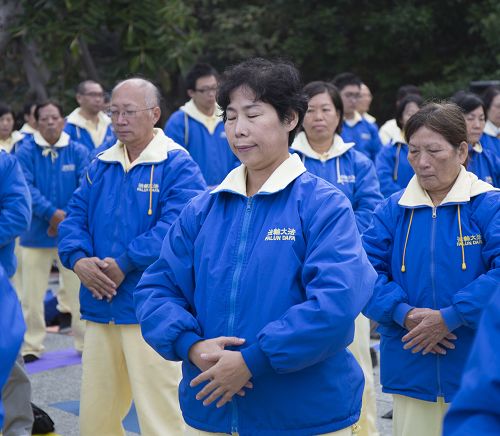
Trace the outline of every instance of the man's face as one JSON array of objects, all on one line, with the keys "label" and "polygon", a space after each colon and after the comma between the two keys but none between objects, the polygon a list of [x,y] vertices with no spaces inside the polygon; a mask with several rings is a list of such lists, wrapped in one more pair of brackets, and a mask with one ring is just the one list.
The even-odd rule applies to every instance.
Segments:
[{"label": "man's face", "polygon": [[53,145],[58,141],[60,137],[64,127],[65,121],[59,110],[56,106],[49,104],[39,110],[39,116],[37,124],[37,128],[41,135],[49,144]]},{"label": "man's face", "polygon": [[144,88],[133,83],[127,82],[117,88],[112,94],[110,104],[110,111],[113,127],[116,135],[121,142],[130,146],[144,146],[152,139],[154,126],[160,116],[160,109],[158,106],[152,107],[148,107],[146,103],[146,92]]},{"label": "man's face", "polygon": [[76,99],[82,109],[86,112],[90,114],[96,115],[103,109],[104,103],[104,93],[102,88],[99,84],[95,83],[90,83],[85,86],[85,92],[82,94],[77,94]]},{"label": "man's face", "polygon": [[360,97],[360,86],[354,85],[346,85],[340,92],[341,97],[343,102],[344,110],[344,114],[345,118],[349,119],[353,117],[356,110],[356,106],[358,101]]},{"label": "man's face", "polygon": [[196,80],[195,90],[188,90],[188,94],[192,99],[195,104],[199,110],[205,113],[211,113],[215,109],[217,88],[217,81],[215,76],[211,75],[202,77]]}]

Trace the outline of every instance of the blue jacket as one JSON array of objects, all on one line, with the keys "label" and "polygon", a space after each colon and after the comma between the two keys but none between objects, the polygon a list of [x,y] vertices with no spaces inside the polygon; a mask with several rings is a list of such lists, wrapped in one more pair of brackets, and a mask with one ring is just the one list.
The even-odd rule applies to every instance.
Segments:
[{"label": "blue jacket", "polygon": [[57,143],[51,147],[37,131],[31,140],[26,140],[16,153],[24,173],[32,198],[32,219],[30,229],[21,235],[20,242],[22,246],[42,248],[56,247],[58,238],[47,235],[50,220],[57,208],[67,212],[67,205],[73,193],[78,186],[84,169],[88,163],[87,159],[88,153],[87,149],[80,144],[70,140],[64,131]]},{"label": "blue jacket", "polygon": [[[381,343],[381,381],[384,392],[404,395],[427,401],[435,401],[439,395],[449,402],[457,391],[464,364],[469,353],[482,310],[498,285],[500,278],[500,193],[462,168],[456,182],[440,206],[434,207],[428,195],[413,177],[406,189],[391,196],[376,209],[372,225],[363,235],[364,245],[370,259],[379,275],[372,298],[364,310],[365,315],[380,323]],[[439,309],[448,328],[457,335],[456,348],[443,356],[430,354],[412,354],[411,350],[404,350],[401,338],[408,332],[403,326],[407,312],[415,307]]]},{"label": "blue jacket", "polygon": [[[0,362],[0,394],[1,392],[9,376],[20,349],[24,337],[25,327],[21,308],[16,293],[11,285],[8,277],[0,263]],[[3,426],[3,409],[0,395],[0,430]]]},{"label": "blue jacket", "polygon": [[91,292],[82,285],[80,293],[82,319],[103,323],[132,324],[137,323],[132,293],[144,270],[158,258],[161,245],[167,231],[188,200],[206,188],[198,167],[186,151],[165,136],[160,129],[155,129],[155,137],[126,173],[125,147],[119,142],[92,161],[79,189],[75,193],[68,207],[69,214],[59,227],[59,254],[63,264],[72,270],[78,259],[95,256],[101,258],[114,257],[126,277],[110,303],[92,298]]},{"label": "blue jacket", "polygon": [[357,150],[363,153],[373,161],[375,161],[376,156],[381,148],[382,144],[379,137],[376,125],[370,123],[366,120],[358,113],[356,113],[353,126],[350,122],[343,121],[341,135],[342,139],[347,143],[354,142]]},{"label": "blue jacket", "polygon": [[454,399],[450,409],[445,418],[443,435],[447,436],[500,435],[500,360],[498,356],[498,348],[500,341],[500,289],[499,287],[486,307],[483,314],[471,352],[462,377],[460,389]]},{"label": "blue jacket", "polygon": [[392,142],[387,146],[382,147],[376,158],[375,164],[382,194],[387,198],[394,193],[406,187],[414,174],[413,169],[408,161],[408,145],[402,141]]},{"label": "blue jacket", "polygon": [[[240,436],[278,434],[290,436],[320,434],[348,427],[358,421],[363,387],[363,376],[354,358],[345,348],[353,340],[354,320],[370,296],[376,276],[362,248],[351,208],[345,196],[325,181],[307,172],[297,155],[291,155],[273,174],[253,197],[246,197],[245,166],[233,170],[219,187],[192,200],[168,233],[162,248],[160,259],[145,272],[134,295],[143,335],[148,343],[166,359],[183,361],[183,377],[179,389],[180,403],[185,421],[191,426],[210,432],[238,432]],[[201,372],[188,360],[189,349],[196,341],[223,336],[243,337],[247,341],[240,351],[252,375],[254,388],[247,391],[244,398],[234,397],[232,402],[221,408],[203,406],[195,397],[200,388],[189,388],[189,382]]]},{"label": "blue jacket", "polygon": [[86,120],[79,114],[79,108],[76,108],[66,119],[64,130],[70,136],[71,140],[78,142],[87,147],[90,154],[97,148],[102,147],[105,149],[111,147],[117,140],[111,125],[111,121],[108,116],[101,112],[99,114],[99,122],[107,126],[102,141],[95,144],[89,132],[86,128]]},{"label": "blue jacket", "polygon": [[496,153],[500,153],[500,137],[498,136],[498,132],[497,127],[493,125],[493,123],[489,120],[487,120],[483,133],[480,139],[480,143],[485,149],[489,149]]},{"label": "blue jacket", "polygon": [[187,149],[192,157],[199,166],[206,181],[209,186],[213,186],[217,185],[225,178],[227,174],[239,164],[238,160],[231,150],[226,137],[222,120],[218,122],[213,132],[209,132],[197,110],[192,102],[188,103],[172,114],[166,124],[164,130],[166,135]]},{"label": "blue jacket", "polygon": [[305,132],[299,132],[292,145],[292,150],[298,152],[307,170],[313,174],[326,180],[342,191],[350,201],[355,214],[357,226],[361,234],[371,222],[373,212],[378,203],[383,200],[373,163],[364,155],[352,148],[355,143],[345,143],[340,136],[335,135],[331,149],[321,157],[312,149],[307,139]]},{"label": "blue jacket", "polygon": [[19,236],[22,232],[26,231],[29,226],[31,218],[31,200],[30,193],[20,166],[16,159],[13,155],[9,154],[4,151],[0,151],[0,178],[2,181],[0,185],[0,263],[8,277],[13,276],[16,270],[17,262],[14,254],[15,242],[15,238]]},{"label": "blue jacket", "polygon": [[500,149],[496,152],[490,149],[484,148],[479,144],[472,146],[469,145],[469,150],[467,170],[477,175],[479,179],[483,180],[497,188],[500,187],[500,156],[496,153],[500,152]]}]

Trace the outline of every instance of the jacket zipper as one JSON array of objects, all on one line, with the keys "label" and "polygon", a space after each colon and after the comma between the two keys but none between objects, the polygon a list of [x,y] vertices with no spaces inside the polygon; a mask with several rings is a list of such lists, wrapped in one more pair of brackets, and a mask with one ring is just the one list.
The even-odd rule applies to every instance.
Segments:
[{"label": "jacket zipper", "polygon": [[[233,275],[231,289],[229,299],[229,314],[227,328],[227,336],[234,336],[234,328],[236,313],[236,304],[239,285],[241,276],[248,237],[253,201],[253,197],[249,197],[245,209],[241,232],[238,247],[236,261],[236,267]],[[238,433],[238,410],[236,401],[232,401],[231,404],[232,408],[231,429],[231,433]]]},{"label": "jacket zipper", "polygon": [[[437,311],[437,301],[435,281],[435,235],[436,231],[437,211],[437,207],[434,206],[432,209],[432,219],[431,242],[431,280],[433,295],[433,309]],[[442,396],[441,380],[440,361],[440,356],[436,354],[437,388],[438,386],[438,396]]]}]

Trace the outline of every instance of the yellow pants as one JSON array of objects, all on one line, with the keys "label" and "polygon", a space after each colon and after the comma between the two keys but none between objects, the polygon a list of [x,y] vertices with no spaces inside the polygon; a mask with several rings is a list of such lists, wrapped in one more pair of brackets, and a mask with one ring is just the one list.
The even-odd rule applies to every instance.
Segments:
[{"label": "yellow pants", "polygon": [[83,351],[84,324],[80,319],[79,293],[80,283],[77,275],[70,270],[63,267],[58,256],[56,248],[36,248],[22,247],[22,287],[21,300],[27,328],[22,349],[22,355],[31,354],[39,356],[44,352],[43,342],[46,334],[44,311],[44,299],[47,288],[51,268],[55,259],[57,263],[63,285],[58,294],[59,309],[64,312],[70,312],[72,316],[72,327],[77,351]]},{"label": "yellow pants", "polygon": [[157,436],[182,435],[185,427],[181,414],[178,399],[178,387],[181,377],[181,367],[179,362],[171,362],[164,359],[145,342],[141,334],[139,325],[121,325],[87,322],[84,345],[80,413],[80,436],[117,436],[126,435],[121,422],[129,411],[133,398],[136,408],[142,436]]},{"label": "yellow pants", "polygon": [[438,397],[438,402],[433,402],[425,401],[401,395],[393,395],[393,436],[441,436],[443,419],[449,407],[449,403],[445,403],[442,397]]},{"label": "yellow pants", "polygon": [[[183,436],[227,436],[227,433],[215,433],[202,431],[186,425],[186,430]],[[350,436],[354,434],[352,428],[353,427],[349,427],[344,429],[328,433],[320,436]],[[239,433],[233,433],[233,436],[237,436]]]},{"label": "yellow pants", "polygon": [[355,321],[355,333],[353,341],[348,348],[352,353],[361,367],[365,378],[365,385],[362,400],[362,408],[360,417],[358,424],[360,428],[356,435],[361,436],[378,436],[379,434],[376,425],[377,420],[376,399],[372,362],[370,354],[370,324],[368,318],[360,314]]}]

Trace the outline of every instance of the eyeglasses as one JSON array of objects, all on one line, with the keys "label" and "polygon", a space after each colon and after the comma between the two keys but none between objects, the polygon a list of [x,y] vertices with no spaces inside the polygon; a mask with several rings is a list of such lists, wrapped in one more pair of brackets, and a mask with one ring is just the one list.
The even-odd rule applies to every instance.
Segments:
[{"label": "eyeglasses", "polygon": [[348,92],[344,93],[343,92],[342,96],[347,99],[357,100],[360,99],[361,95],[360,93]]},{"label": "eyeglasses", "polygon": [[203,95],[206,94],[212,93],[216,93],[218,89],[218,87],[214,86],[216,87],[203,88],[199,89],[195,89],[196,92],[198,92]]},{"label": "eyeglasses", "polygon": [[88,92],[90,93],[85,93],[82,95],[87,96],[93,98],[104,98],[104,93],[94,92]]},{"label": "eyeglasses", "polygon": [[121,111],[115,110],[111,110],[107,111],[107,115],[113,119],[118,119],[120,115],[121,115],[123,119],[131,119],[136,117],[138,112],[141,112],[149,110],[154,109],[154,106],[149,108],[134,110],[125,110]]}]

